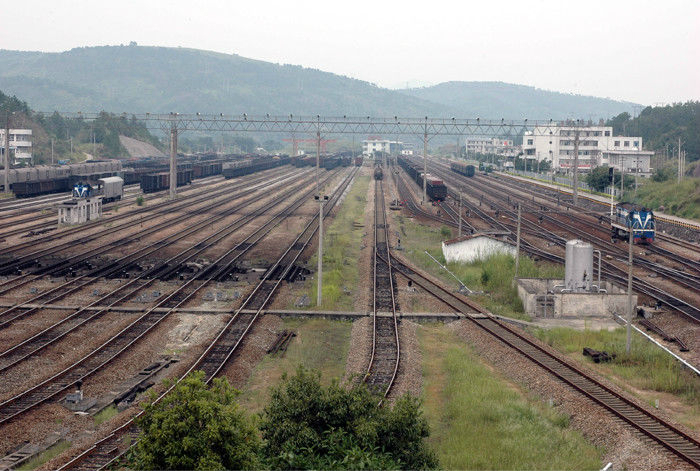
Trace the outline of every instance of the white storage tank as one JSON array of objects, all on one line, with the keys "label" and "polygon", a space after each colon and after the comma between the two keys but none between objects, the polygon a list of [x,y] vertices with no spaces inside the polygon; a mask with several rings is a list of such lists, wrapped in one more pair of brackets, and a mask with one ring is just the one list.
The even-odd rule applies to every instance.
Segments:
[{"label": "white storage tank", "polygon": [[565,278],[565,288],[573,292],[585,292],[590,291],[593,278],[593,248],[591,244],[580,240],[571,240],[566,243]]}]

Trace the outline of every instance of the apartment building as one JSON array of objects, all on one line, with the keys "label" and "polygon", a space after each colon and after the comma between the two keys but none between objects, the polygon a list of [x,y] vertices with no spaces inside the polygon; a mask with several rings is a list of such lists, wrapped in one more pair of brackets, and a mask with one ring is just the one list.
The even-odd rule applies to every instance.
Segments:
[{"label": "apartment building", "polygon": [[[9,129],[9,137],[10,157],[15,164],[23,162],[31,163],[32,157],[32,129]],[[2,154],[4,162],[5,129],[0,129],[0,154]]]},{"label": "apartment building", "polygon": [[643,141],[641,137],[621,136],[613,136],[613,127],[605,126],[562,126],[554,127],[538,126],[523,136],[522,150],[524,158],[539,161],[549,160],[555,170],[573,170],[575,157],[575,142],[578,134],[578,166],[580,170],[588,170],[603,165],[609,165],[618,169],[623,168],[625,172],[637,172],[641,174],[649,174],[651,170],[651,159],[653,152],[643,150]]}]

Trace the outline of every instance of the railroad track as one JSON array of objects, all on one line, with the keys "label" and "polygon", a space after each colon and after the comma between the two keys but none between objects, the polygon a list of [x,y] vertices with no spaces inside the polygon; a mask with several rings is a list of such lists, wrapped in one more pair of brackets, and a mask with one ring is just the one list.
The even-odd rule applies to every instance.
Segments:
[{"label": "railroad track", "polygon": [[[79,309],[38,333],[0,353],[0,374],[13,367],[87,323],[96,319],[107,313],[111,308],[135,296],[137,292],[145,290],[156,281],[165,277],[243,227],[250,222],[277,207],[280,200],[284,201],[298,194],[314,178],[312,177],[296,185],[292,186],[257,210],[239,218],[204,239],[199,241],[166,260],[164,260],[86,306]],[[171,244],[199,231],[204,227],[210,224],[212,219],[192,226],[185,231],[169,237],[166,243]],[[253,201],[258,196],[253,196],[230,209],[229,214],[233,214]],[[165,245],[160,243],[154,244],[149,254],[161,249]],[[104,306],[103,310],[91,310],[92,306]],[[226,271],[223,271],[216,276],[217,282]],[[333,175],[328,175],[323,181],[330,179]],[[223,215],[216,219],[224,219]],[[262,227],[257,230],[262,231]]]},{"label": "railroad track", "polygon": [[373,325],[372,348],[369,364],[364,379],[365,383],[373,389],[382,392],[384,399],[388,396],[395,381],[400,361],[400,346],[397,317],[396,313],[399,308],[395,295],[395,277],[392,267],[383,186],[382,180],[375,180],[374,223],[373,285]]},{"label": "railroad track", "polygon": [[[125,213],[114,215],[108,219],[90,221],[79,226],[68,228],[59,232],[37,239],[14,245],[11,253],[20,253],[24,251],[68,236],[77,234],[83,236],[90,230],[97,228],[101,234],[110,234],[129,225],[135,225],[137,221],[115,228],[107,229],[103,227],[106,221],[114,223],[137,216],[142,216],[144,221],[151,216],[155,217],[166,215],[176,210],[187,209],[190,205],[206,202],[208,198],[225,194],[225,189],[241,189],[247,184],[259,183],[273,175],[278,174],[280,170],[276,169],[272,172],[263,172],[252,180],[234,179],[231,184],[225,185],[207,194],[208,184],[194,184],[181,193],[186,193],[183,197],[173,200],[165,200],[155,204],[135,209]],[[0,272],[4,272],[16,265],[13,260],[0,262]],[[25,259],[44,255],[40,250],[34,253],[22,255]],[[191,188],[200,186],[203,191],[190,194]],[[289,169],[294,172],[299,170]]]},{"label": "railroad track", "polygon": [[[700,322],[700,308],[682,299],[646,282],[638,277],[634,277],[633,286],[635,290],[671,307],[695,322]],[[679,284],[692,289],[700,289],[700,279],[676,270],[660,267],[652,262],[642,260],[638,258],[637,263],[666,277]],[[488,200],[492,206],[500,207],[499,212],[510,217],[510,222],[506,224],[500,219],[497,220],[469,202],[466,204],[475,214],[498,227],[512,232],[515,227],[517,218],[516,213],[510,206],[505,206],[500,202]],[[562,246],[566,243],[565,239],[542,227],[541,221],[532,221],[523,216],[523,230],[556,244]],[[608,278],[623,284],[626,283],[626,271],[608,262],[604,262],[603,272]],[[528,251],[558,263],[565,262],[561,257],[548,253],[529,244],[524,244],[523,247]],[[622,250],[602,239],[598,239],[607,249],[607,253],[618,258],[622,257]],[[446,169],[444,174],[440,169],[433,167],[433,171],[439,172],[446,182],[454,182],[462,178],[451,174]],[[489,189],[484,189],[482,184],[470,180],[470,186],[484,193],[489,193]],[[550,217],[549,222],[557,225],[565,230],[572,230],[565,224]],[[449,194],[454,198],[456,196],[454,190],[448,189]]]},{"label": "railroad track", "polygon": [[169,316],[173,312],[189,300],[224,272],[232,269],[241,256],[249,251],[264,237],[309,198],[313,191],[309,190],[282,209],[278,213],[235,246],[228,250],[205,269],[200,277],[194,277],[186,281],[131,323],[96,349],[67,368],[27,390],[5,401],[0,404],[0,425],[26,412],[64,392],[77,383],[95,374],[110,363]]},{"label": "railroad track", "polygon": [[[38,307],[27,310],[21,308],[28,303],[37,304],[52,304],[95,282],[96,278],[117,274],[129,266],[165,247],[210,225],[239,210],[244,209],[251,203],[261,196],[256,193],[243,201],[215,216],[192,224],[188,229],[156,241],[121,257],[103,266],[92,269],[87,273],[63,283],[26,301],[17,304],[0,312],[0,330],[20,318],[23,318],[36,312]],[[192,217],[193,213],[184,213],[173,220],[169,220],[145,230],[140,233],[140,237],[159,233],[162,229]],[[249,184],[242,192],[226,195],[227,199],[233,197],[241,197],[254,190],[260,190],[280,182],[285,183],[288,178],[280,177],[267,183]],[[4,293],[35,280],[36,274],[25,278],[18,284],[11,285],[3,289],[0,294]],[[86,259],[96,255],[93,249],[76,256],[76,263],[83,263]],[[50,274],[58,270],[65,270],[69,267],[58,265],[54,268],[49,268],[42,274]],[[98,254],[111,250],[115,245],[108,245],[97,249]],[[118,246],[131,241],[128,236],[118,241]]]},{"label": "railroad track", "polygon": [[[182,211],[182,213],[151,228],[151,232],[156,227],[162,228],[187,220],[191,215],[192,208],[199,204],[205,204],[209,206],[219,198],[225,201],[229,199],[232,192],[243,192],[252,187],[267,183],[274,183],[284,176],[271,179],[268,175],[251,181],[241,182],[221,188],[208,194],[198,194],[184,200],[168,201],[147,208],[143,208],[111,218],[106,222],[113,223],[136,216],[133,220],[107,228],[102,227],[105,222],[100,220],[67,230],[49,237],[33,242],[28,242],[29,246],[51,242],[66,235],[81,234],[81,240],[72,240],[46,247],[28,254],[20,255],[14,259],[0,263],[0,273],[7,273],[35,263],[40,258],[57,254],[62,250],[87,243],[132,227],[138,226],[153,219]],[[135,239],[134,235],[127,235],[106,245],[85,251],[56,263],[41,268],[35,273],[25,273],[0,283],[0,295],[32,281],[37,275],[44,275],[62,271],[69,272],[72,267],[90,258],[120,246],[133,242]],[[87,235],[82,232],[91,227],[97,227],[97,233]],[[13,249],[13,253],[27,248],[23,243]],[[289,179],[300,172],[295,171],[285,176]],[[140,231],[138,237],[143,237],[146,231]]]},{"label": "railroad track", "polygon": [[410,266],[394,262],[395,273],[408,278],[457,312],[462,314],[470,321],[529,360],[541,367],[558,379],[593,401],[692,465],[700,468],[700,442],[668,422],[604,385],[593,376],[568,360],[540,346],[538,342],[495,318],[482,307],[465,297],[455,293],[435,282]]},{"label": "railroad track", "polygon": [[[263,310],[283,280],[309,244],[318,229],[318,216],[315,215],[269,270],[265,274],[258,284],[199,358],[174,384],[157,398],[156,402],[161,400],[183,379],[196,369],[204,371],[207,384],[217,376],[237,352]],[[119,460],[138,439],[138,429],[134,421],[141,413],[108,435],[58,469],[93,470],[105,469]],[[324,212],[329,214],[358,171],[355,167],[351,173],[336,190],[329,201],[324,207]],[[280,276],[275,280],[270,276],[281,271]],[[244,310],[254,309],[256,313],[243,313]]]}]

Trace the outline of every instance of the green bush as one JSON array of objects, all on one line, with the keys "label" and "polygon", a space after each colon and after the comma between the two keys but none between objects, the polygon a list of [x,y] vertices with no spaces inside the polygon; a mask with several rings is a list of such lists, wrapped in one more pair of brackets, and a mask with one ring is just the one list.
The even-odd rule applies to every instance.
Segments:
[{"label": "green bush", "polygon": [[136,205],[139,206],[143,206],[144,202],[144,197],[142,196],[138,196],[136,199]]},{"label": "green bush", "polygon": [[416,399],[406,395],[398,399],[393,406],[379,406],[379,397],[362,384],[346,389],[334,383],[328,387],[323,387],[320,382],[320,374],[311,372],[300,367],[293,377],[284,377],[282,383],[273,389],[271,399],[262,416],[260,427],[265,444],[264,451],[269,469],[432,469],[437,467],[437,459],[424,440],[429,434],[427,422],[423,416]]},{"label": "green bush", "polygon": [[136,420],[141,432],[134,454],[135,468],[148,470],[163,469],[195,469],[202,470],[225,469],[259,469],[260,440],[252,422],[238,406],[236,400],[238,393],[225,379],[214,379],[210,388],[205,385],[203,372],[197,371],[182,381],[161,402],[147,404],[143,415]]}]

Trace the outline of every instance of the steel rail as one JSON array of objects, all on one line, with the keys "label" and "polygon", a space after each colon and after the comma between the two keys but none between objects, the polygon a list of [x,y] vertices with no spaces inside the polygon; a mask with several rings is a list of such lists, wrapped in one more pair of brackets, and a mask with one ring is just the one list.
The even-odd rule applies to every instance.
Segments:
[{"label": "steel rail", "polygon": [[[369,362],[363,381],[373,387],[383,388],[383,398],[388,397],[397,375],[400,362],[400,343],[397,316],[397,303],[394,293],[394,277],[389,246],[389,233],[387,227],[386,211],[382,180],[375,180],[374,229],[373,274],[373,325],[372,348]],[[388,310],[392,317],[380,316],[380,312],[386,312]]]},{"label": "steel rail", "polygon": [[[280,211],[274,217],[221,256],[205,269],[207,273],[207,279],[197,285],[197,277],[189,279],[131,323],[90,353],[60,372],[25,391],[5,401],[0,404],[0,424],[5,422],[27,411],[65,391],[77,382],[99,371],[158,325],[175,310],[190,299],[219,275],[222,270],[229,269],[232,263],[249,250],[267,234],[267,230],[274,221],[277,225],[295,210],[313,190],[309,191]],[[157,310],[162,307],[168,308],[164,313]],[[195,286],[192,291],[186,291],[191,285]],[[252,243],[247,242],[260,234]],[[231,260],[231,254],[236,256]]]},{"label": "steel rail", "polygon": [[[318,215],[316,214],[266,274],[247,298],[242,306],[237,309],[224,327],[191,367],[165,391],[159,395],[155,402],[159,402],[185,378],[192,372],[199,368],[213,356],[219,360],[209,363],[215,366],[206,377],[207,384],[218,374],[238,348],[283,279],[311,241],[318,229]],[[127,422],[116,429],[109,435],[97,442],[62,466],[59,470],[75,469],[96,470],[105,469],[118,461],[137,442],[138,430],[135,421],[143,412],[143,410]],[[348,178],[340,185],[331,199],[326,205],[326,213],[330,211],[346,188],[354,178],[358,170],[354,169]],[[257,294],[267,290],[265,286],[270,284],[267,276],[287,261],[285,271],[262,298]],[[243,308],[252,302],[256,296],[263,301],[255,314],[247,314],[248,318],[243,319]],[[222,355],[216,348],[226,339],[232,346]],[[237,330],[239,334],[238,339],[226,334]],[[306,232],[307,236],[303,242],[299,243]],[[128,443],[121,442],[124,437],[128,438]],[[238,320],[243,326],[235,326]],[[120,446],[126,448],[119,452]]]},{"label": "steel rail", "polygon": [[[34,335],[0,353],[0,374],[57,341],[76,329],[108,312],[111,308],[130,298],[138,292],[144,290],[165,275],[197,256],[277,205],[279,200],[283,200],[293,195],[315,177],[311,177],[301,184],[288,189],[255,211],[239,218],[205,238],[196,242],[168,259],[161,262],[86,306],[82,307]],[[167,243],[171,245],[198,231],[203,227],[222,219],[246,206],[257,197],[252,197],[231,208],[225,213],[212,220],[204,221],[170,237]],[[152,253],[163,248],[164,244],[153,244],[157,247],[147,253]],[[89,311],[92,306],[105,306],[99,310]],[[125,295],[119,294],[129,290]],[[146,280],[145,285],[139,282]]]}]

